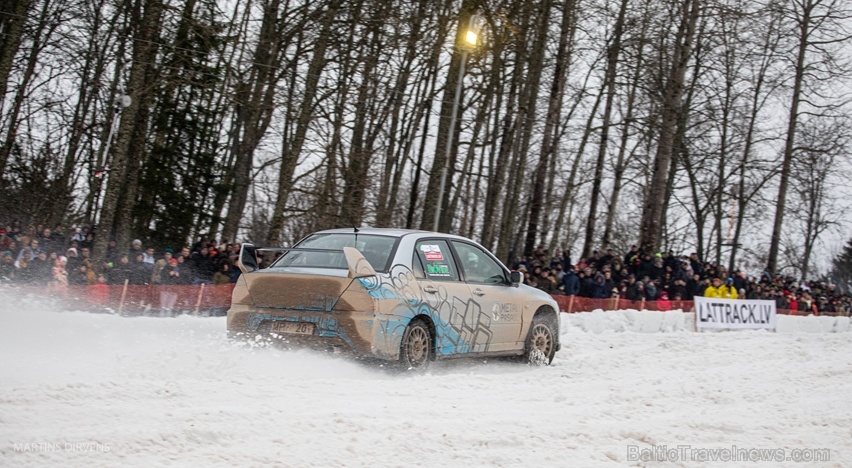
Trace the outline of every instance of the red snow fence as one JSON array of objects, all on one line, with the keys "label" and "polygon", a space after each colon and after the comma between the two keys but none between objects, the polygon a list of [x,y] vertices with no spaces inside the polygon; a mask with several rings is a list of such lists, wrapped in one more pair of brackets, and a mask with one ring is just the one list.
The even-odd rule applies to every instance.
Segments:
[{"label": "red snow fence", "polygon": [[58,302],[63,310],[84,310],[117,313],[124,315],[157,315],[166,310],[172,314],[183,313],[202,315],[224,315],[230,306],[233,284],[219,285],[204,284],[192,285],[115,285],[98,284],[92,285],[75,286],[71,285],[64,287],[25,285],[8,288],[16,291],[21,295],[28,295],[48,297]]},{"label": "red snow fence", "polygon": [[[576,296],[558,295],[553,295],[561,312],[566,313],[591,312],[597,310],[609,311],[624,310],[655,311],[664,311],[679,310],[685,312],[694,312],[694,301],[633,301],[621,298],[595,299]],[[783,315],[810,315],[810,312],[782,309],[777,309],[777,313]],[[834,316],[848,316],[848,314],[832,312],[822,312],[817,315]]]}]

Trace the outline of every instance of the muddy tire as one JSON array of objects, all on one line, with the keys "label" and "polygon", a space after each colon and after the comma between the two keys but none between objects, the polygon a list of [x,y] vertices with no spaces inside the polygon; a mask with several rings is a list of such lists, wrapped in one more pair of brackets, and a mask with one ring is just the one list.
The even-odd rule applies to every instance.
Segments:
[{"label": "muddy tire", "polygon": [[547,315],[540,315],[535,317],[526,340],[525,347],[524,361],[534,366],[549,365],[552,361],[556,351],[556,328],[553,316]]},{"label": "muddy tire", "polygon": [[421,370],[426,369],[432,359],[433,347],[433,340],[430,328],[424,320],[419,319],[415,319],[407,327],[403,335],[400,347],[400,359],[399,363],[402,370]]}]

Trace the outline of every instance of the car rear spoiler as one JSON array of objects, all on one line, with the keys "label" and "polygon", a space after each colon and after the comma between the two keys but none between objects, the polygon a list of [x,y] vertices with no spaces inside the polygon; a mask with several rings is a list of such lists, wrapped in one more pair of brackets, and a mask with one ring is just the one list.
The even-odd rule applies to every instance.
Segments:
[{"label": "car rear spoiler", "polygon": [[282,252],[294,251],[313,252],[327,252],[343,253],[347,262],[350,278],[357,278],[377,275],[375,269],[363,255],[356,249],[352,247],[345,247],[341,249],[291,248],[259,248],[252,244],[248,243],[242,243],[240,253],[237,263],[237,267],[244,273],[254,272],[259,269],[259,263],[257,257],[257,252],[261,251]]}]

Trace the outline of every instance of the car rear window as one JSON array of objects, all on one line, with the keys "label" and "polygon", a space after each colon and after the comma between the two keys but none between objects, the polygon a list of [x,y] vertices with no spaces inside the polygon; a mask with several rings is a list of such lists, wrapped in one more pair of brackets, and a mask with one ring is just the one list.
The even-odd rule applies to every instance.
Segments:
[{"label": "car rear window", "polygon": [[316,249],[327,249],[332,251],[327,252],[319,251],[304,251],[294,250],[285,252],[272,266],[273,268],[296,267],[323,268],[347,268],[347,263],[341,250],[345,247],[354,247],[366,258],[377,272],[387,272],[398,241],[397,237],[374,235],[363,235],[355,233],[335,233],[331,234],[315,234],[308,237],[296,244],[295,248]]}]

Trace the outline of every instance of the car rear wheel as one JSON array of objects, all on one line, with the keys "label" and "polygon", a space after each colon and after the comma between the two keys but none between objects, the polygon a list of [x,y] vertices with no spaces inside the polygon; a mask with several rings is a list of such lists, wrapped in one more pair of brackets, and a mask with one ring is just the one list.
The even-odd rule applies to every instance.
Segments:
[{"label": "car rear wheel", "polygon": [[526,341],[525,350],[525,361],[532,365],[538,366],[543,365],[549,365],[552,361],[555,354],[556,342],[555,328],[553,318],[546,316],[537,316],[534,319]]},{"label": "car rear wheel", "polygon": [[423,320],[418,319],[411,322],[405,331],[401,342],[400,359],[401,368],[409,370],[425,369],[428,365],[432,357],[432,339],[430,330],[428,326]]}]

